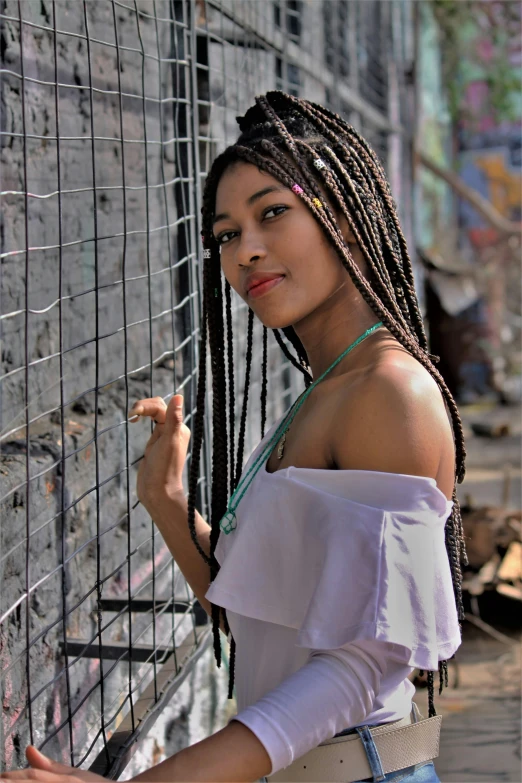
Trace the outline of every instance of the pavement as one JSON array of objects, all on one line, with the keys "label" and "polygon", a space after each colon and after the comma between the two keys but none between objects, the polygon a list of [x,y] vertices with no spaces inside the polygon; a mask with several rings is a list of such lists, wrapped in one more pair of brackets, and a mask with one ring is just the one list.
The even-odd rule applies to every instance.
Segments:
[{"label": "pavement", "polygon": [[[480,616],[488,625],[480,627],[466,621],[463,626],[463,641],[454,661],[449,664],[449,688],[435,698],[437,713],[442,715],[441,752],[435,764],[441,783],[522,783],[521,741],[522,622],[520,602],[500,596],[492,591],[479,599]],[[470,496],[474,505],[504,505],[513,509],[521,509],[521,441],[522,419],[520,406],[497,407],[487,404],[462,407],[461,413],[467,438],[468,466],[466,479],[459,489],[461,501]],[[501,438],[489,438],[472,435],[471,422],[495,424],[507,423],[511,433]],[[423,715],[427,715],[427,690],[419,688],[415,698]]]}]

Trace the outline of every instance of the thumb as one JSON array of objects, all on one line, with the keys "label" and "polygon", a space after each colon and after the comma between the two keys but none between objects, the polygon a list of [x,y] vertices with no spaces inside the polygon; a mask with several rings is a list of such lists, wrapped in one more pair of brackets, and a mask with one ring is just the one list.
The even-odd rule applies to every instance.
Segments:
[{"label": "thumb", "polygon": [[57,767],[62,766],[58,763],[53,761],[46,756],[34,746],[30,745],[26,747],[26,756],[29,763],[32,768],[48,771],[57,771]]},{"label": "thumb", "polygon": [[174,394],[167,407],[165,425],[168,430],[173,433],[180,427],[183,422],[183,403],[184,399],[181,394]]}]

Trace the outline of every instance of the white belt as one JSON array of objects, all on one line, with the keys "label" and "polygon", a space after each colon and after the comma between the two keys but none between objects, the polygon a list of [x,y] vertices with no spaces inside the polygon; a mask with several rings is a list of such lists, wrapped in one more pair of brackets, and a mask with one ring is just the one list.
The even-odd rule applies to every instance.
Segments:
[{"label": "white belt", "polygon": [[[373,777],[364,746],[358,734],[356,733],[328,740],[294,761],[291,765],[266,778],[271,783],[352,783]],[[439,755],[439,741],[442,716],[437,716],[412,723],[411,712],[405,719],[369,729],[377,748],[384,773],[385,774],[432,760]]]}]

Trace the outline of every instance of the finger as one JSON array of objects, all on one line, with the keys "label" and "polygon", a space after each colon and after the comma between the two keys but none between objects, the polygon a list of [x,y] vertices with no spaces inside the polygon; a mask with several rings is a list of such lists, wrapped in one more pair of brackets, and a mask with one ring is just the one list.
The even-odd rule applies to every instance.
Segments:
[{"label": "finger", "polygon": [[167,406],[162,397],[154,397],[140,400],[136,402],[129,413],[129,416],[133,416],[133,420],[138,420],[137,417],[148,417],[163,422],[164,420],[164,416]]},{"label": "finger", "polygon": [[[36,781],[42,783],[62,783],[64,778],[64,773],[47,771],[45,770],[29,768],[31,769],[20,770],[0,773],[1,775],[1,780],[12,781],[16,781],[16,783],[29,783],[32,781]],[[67,774],[71,774],[71,778],[76,771],[76,769],[72,768],[67,770]]]},{"label": "finger", "polygon": [[135,404],[129,413],[130,420],[134,422],[139,420],[140,417],[149,417],[158,422],[159,423],[164,423],[167,406],[163,398],[159,397],[142,399]]},{"label": "finger", "polygon": [[40,751],[34,746],[28,745],[25,752],[28,761],[32,768],[60,774],[68,774],[72,775],[76,773],[76,768],[63,764],[48,757]]},{"label": "finger", "polygon": [[46,756],[34,746],[30,745],[25,749],[26,757],[32,768],[50,771],[54,762]]},{"label": "finger", "polygon": [[183,423],[183,396],[179,394],[175,394],[171,399],[166,410],[165,423],[165,430],[171,435],[175,433],[180,428]]}]

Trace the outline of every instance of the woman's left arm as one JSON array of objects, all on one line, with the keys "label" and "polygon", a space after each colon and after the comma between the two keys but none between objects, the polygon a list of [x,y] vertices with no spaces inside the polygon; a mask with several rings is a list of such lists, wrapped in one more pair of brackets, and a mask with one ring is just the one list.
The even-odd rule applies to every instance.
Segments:
[{"label": "woman's left arm", "polygon": [[[387,644],[360,640],[335,650],[313,650],[306,664],[254,704],[244,709],[224,728],[207,738],[190,746],[129,780],[147,783],[251,783],[288,765],[296,758],[346,727],[360,724],[371,709],[380,681],[388,652]],[[39,781],[43,783],[95,783],[105,778],[52,761],[30,746],[27,751],[27,758],[33,769],[4,773],[1,778],[20,783]]]},{"label": "woman's left arm", "polygon": [[[226,727],[209,737],[184,749],[160,763],[128,780],[148,783],[250,783],[270,774],[272,766],[270,758],[263,745],[251,730],[233,719]],[[53,761],[41,753],[33,746],[29,746],[25,754],[32,768],[22,770],[0,773],[0,783],[4,780],[19,783],[100,783],[108,779],[95,774]]]},{"label": "woman's left arm", "polygon": [[270,758],[263,745],[249,728],[233,719],[227,726],[209,737],[184,749],[155,766],[130,779],[147,783],[174,783],[178,782],[225,783],[250,783],[270,774],[272,766]]}]

